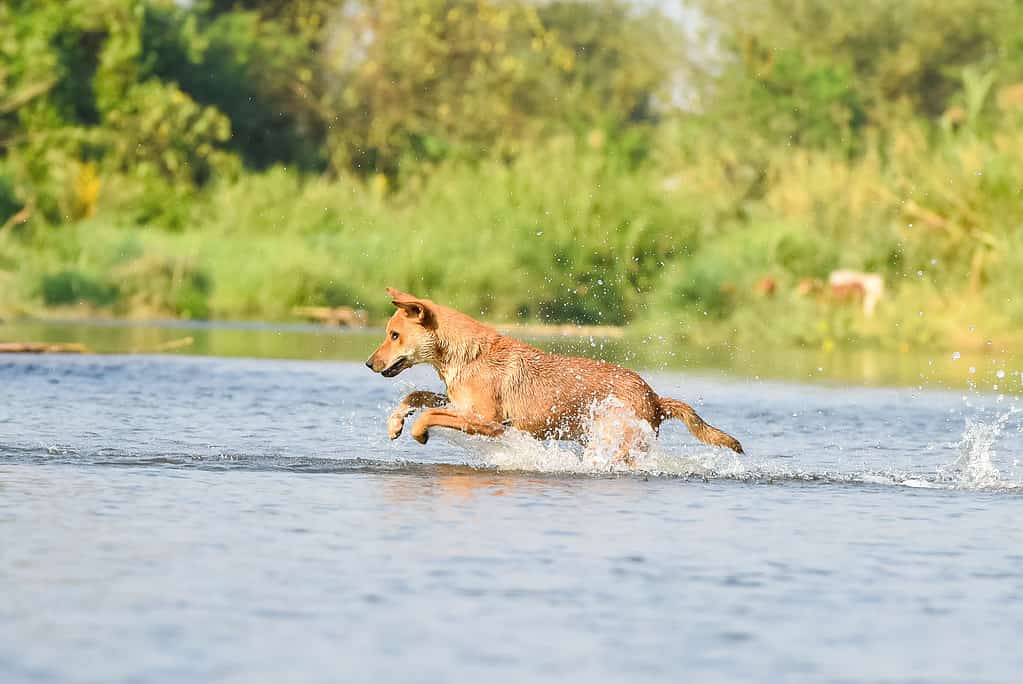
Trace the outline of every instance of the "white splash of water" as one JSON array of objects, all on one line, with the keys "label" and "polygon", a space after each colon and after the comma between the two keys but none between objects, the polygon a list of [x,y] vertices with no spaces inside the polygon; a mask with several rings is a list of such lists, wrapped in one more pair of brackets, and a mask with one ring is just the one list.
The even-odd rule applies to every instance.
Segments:
[{"label": "white splash of water", "polygon": [[[590,413],[594,437],[586,447],[569,441],[539,440],[518,430],[508,430],[501,439],[487,439],[447,430],[434,431],[437,437],[468,454],[468,464],[476,467],[552,474],[669,476],[766,482],[784,480],[883,485],[912,488],[1023,491],[1023,481],[1017,476],[1018,460],[999,466],[995,447],[1008,426],[1023,410],[1015,404],[991,420],[982,412],[967,421],[961,440],[955,444],[959,454],[952,462],[929,473],[911,470],[859,470],[854,472],[806,470],[792,467],[793,463],[736,454],[726,449],[699,444],[659,443],[649,425],[635,417],[621,414],[621,405],[601,403],[594,406]],[[622,458],[622,435],[625,428],[646,430],[638,448],[629,452],[630,459]],[[1023,433],[1023,423],[1016,429]]]},{"label": "white splash of water", "polygon": [[1011,418],[1022,411],[1018,406],[1012,406],[992,421],[986,421],[980,418],[967,418],[962,440],[957,444],[959,455],[953,462],[938,469],[939,481],[954,487],[964,489],[1016,489],[1021,487],[1021,483],[1010,478],[1005,479],[995,460],[996,456],[995,445]]},{"label": "white splash of water", "polygon": [[502,470],[538,472],[542,473],[591,475],[614,474],[696,477],[728,477],[739,478],[760,474],[757,469],[750,467],[731,451],[700,445],[680,449],[676,446],[671,453],[655,441],[647,452],[631,451],[632,464],[620,458],[617,446],[608,443],[586,446],[554,440],[538,440],[527,434],[516,430],[509,430],[500,440],[473,437],[453,431],[436,431],[437,436],[468,453],[471,465]]}]

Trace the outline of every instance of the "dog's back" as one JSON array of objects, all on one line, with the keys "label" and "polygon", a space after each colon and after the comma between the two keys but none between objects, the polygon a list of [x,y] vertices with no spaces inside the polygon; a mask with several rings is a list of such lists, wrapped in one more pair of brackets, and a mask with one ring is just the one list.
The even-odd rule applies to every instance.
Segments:
[{"label": "dog's back", "polygon": [[580,439],[595,406],[608,399],[616,399],[638,418],[648,422],[656,429],[662,420],[658,396],[637,373],[613,364],[591,359],[547,353],[518,340],[498,335],[481,359],[495,378],[496,397],[502,419],[516,428],[538,436]]}]

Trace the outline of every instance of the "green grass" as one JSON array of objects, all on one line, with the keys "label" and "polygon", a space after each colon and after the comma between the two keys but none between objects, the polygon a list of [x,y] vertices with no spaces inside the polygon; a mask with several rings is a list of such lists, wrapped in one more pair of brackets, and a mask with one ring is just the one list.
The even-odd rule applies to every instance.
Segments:
[{"label": "green grass", "polygon": [[[426,176],[403,179],[401,190],[388,192],[381,180],[324,179],[277,168],[217,184],[185,206],[185,227],[177,231],[137,225],[133,216],[101,203],[94,218],[63,226],[31,225],[0,238],[0,309],[6,316],[80,313],[112,316],[287,320],[298,305],[354,305],[379,320],[392,310],[382,288],[393,285],[491,320],[629,325],[637,331],[696,343],[823,347],[849,345],[898,348],[979,346],[989,339],[1018,343],[1023,324],[1023,306],[1015,284],[1023,266],[1023,168],[1013,162],[1023,136],[1014,128],[985,140],[968,132],[928,143],[912,128],[893,136],[888,146],[851,161],[824,151],[777,149],[768,159],[760,189],[751,195],[741,168],[736,172],[728,148],[697,147],[689,158],[663,156],[633,167],[582,143],[563,140],[515,160],[441,166]],[[801,279],[825,279],[835,267],[876,271],[885,277],[888,295],[870,319],[853,306],[795,293]],[[777,282],[773,296],[758,295],[754,285],[765,276]]]}]

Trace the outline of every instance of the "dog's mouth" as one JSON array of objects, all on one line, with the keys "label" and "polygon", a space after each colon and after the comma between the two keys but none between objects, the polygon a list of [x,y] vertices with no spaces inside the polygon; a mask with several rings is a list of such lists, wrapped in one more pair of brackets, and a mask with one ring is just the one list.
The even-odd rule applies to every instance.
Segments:
[{"label": "dog's mouth", "polygon": [[411,365],[407,358],[403,357],[397,360],[388,367],[381,371],[381,375],[389,378],[397,375]]}]

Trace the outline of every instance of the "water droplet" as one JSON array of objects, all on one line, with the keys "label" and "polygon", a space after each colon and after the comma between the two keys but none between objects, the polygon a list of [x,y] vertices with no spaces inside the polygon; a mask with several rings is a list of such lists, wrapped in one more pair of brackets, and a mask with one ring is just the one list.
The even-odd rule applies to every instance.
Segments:
[{"label": "water droplet", "polygon": [[957,351],[952,353],[952,359],[955,360],[959,360],[961,357],[961,353]]},{"label": "water droplet", "polygon": [[976,372],[976,368],[972,366],[970,367],[969,368],[969,373],[971,374],[975,374]]},{"label": "water droplet", "polygon": [[541,236],[543,235],[543,231],[537,231],[536,234],[536,236]]},{"label": "water droplet", "polygon": [[1004,378],[1006,373],[1002,370],[998,370],[996,373],[996,377],[1000,379]]}]

